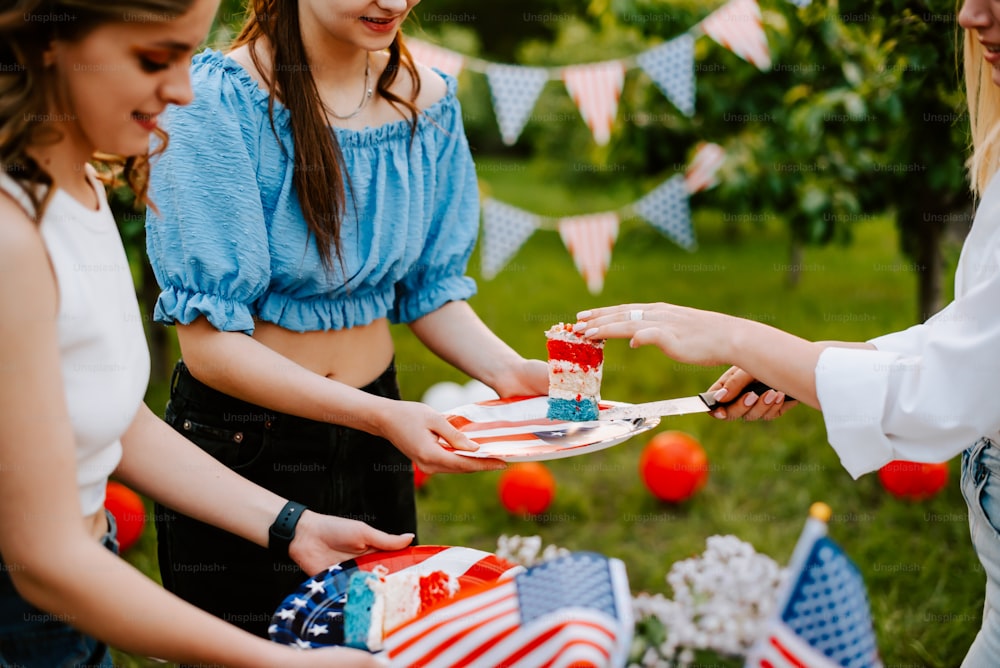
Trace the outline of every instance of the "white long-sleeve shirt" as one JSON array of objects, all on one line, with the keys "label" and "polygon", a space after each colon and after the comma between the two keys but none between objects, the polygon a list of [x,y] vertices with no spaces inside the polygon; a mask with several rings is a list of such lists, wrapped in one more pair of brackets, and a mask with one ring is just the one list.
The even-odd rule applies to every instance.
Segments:
[{"label": "white long-sleeve shirt", "polygon": [[980,202],[956,269],[955,298],[949,305],[922,324],[870,340],[877,350],[828,347],[820,356],[815,370],[818,396],[830,441],[848,472],[856,478],[896,459],[931,463],[950,459],[982,437],[1000,440],[1000,175],[993,177]]}]

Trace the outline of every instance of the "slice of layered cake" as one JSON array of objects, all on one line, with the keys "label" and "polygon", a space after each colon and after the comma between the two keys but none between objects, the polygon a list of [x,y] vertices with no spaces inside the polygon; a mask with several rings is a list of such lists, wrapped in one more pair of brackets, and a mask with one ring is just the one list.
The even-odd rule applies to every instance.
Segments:
[{"label": "slice of layered cake", "polygon": [[412,568],[389,574],[383,569],[377,568],[373,571],[357,571],[351,574],[347,588],[347,597],[344,608],[344,628],[345,646],[379,652],[383,647],[383,638],[386,633],[425,612],[438,603],[453,598],[459,590],[459,583],[456,577],[442,571],[424,571]]},{"label": "slice of layered cake", "polygon": [[547,418],[552,420],[585,421],[597,419],[602,377],[604,340],[592,341],[583,338],[582,334],[573,332],[571,324],[559,323],[545,332],[547,340],[549,385]]}]

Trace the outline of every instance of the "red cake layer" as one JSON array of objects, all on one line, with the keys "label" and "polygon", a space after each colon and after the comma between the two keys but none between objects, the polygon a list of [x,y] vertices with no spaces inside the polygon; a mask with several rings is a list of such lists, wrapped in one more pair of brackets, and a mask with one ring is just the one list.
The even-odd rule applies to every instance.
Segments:
[{"label": "red cake layer", "polygon": [[588,343],[572,343],[556,340],[547,340],[547,347],[549,360],[558,360],[576,363],[585,371],[598,367],[603,361],[603,350]]},{"label": "red cake layer", "polygon": [[440,571],[436,571],[421,577],[419,585],[420,589],[420,611],[423,612],[441,601],[449,599],[453,597],[455,592],[454,583],[450,576]]}]

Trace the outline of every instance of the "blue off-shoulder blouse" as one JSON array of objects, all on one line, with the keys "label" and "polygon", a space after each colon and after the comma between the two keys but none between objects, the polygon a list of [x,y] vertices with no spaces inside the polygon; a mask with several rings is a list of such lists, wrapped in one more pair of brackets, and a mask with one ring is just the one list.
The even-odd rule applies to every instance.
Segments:
[{"label": "blue off-shoulder blouse", "polygon": [[156,322],[189,324],[203,314],[218,330],[253,333],[256,318],[295,331],[342,329],[364,325],[385,316],[395,323],[414,321],[450,302],[475,295],[476,283],[464,273],[478,233],[479,200],[475,169],[464,132],[455,79],[444,74],[448,93],[421,113],[412,142],[409,122],[403,120],[359,131],[334,128],[350,180],[341,231],[343,266],[323,267],[314,237],[308,232],[293,185],[292,135],[287,109],[275,101],[273,132],[267,110],[269,97],[237,62],[209,49],[195,57],[191,74],[196,99],[188,106],[171,108],[162,119],[170,138],[166,151],[154,159],[149,193],[152,203],[146,220],[147,252],[161,291],[153,314]]}]

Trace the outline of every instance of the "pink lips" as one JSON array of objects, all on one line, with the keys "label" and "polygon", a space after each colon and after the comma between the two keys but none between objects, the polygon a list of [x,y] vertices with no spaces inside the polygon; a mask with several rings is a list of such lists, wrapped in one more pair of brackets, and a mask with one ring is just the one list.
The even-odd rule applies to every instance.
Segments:
[{"label": "pink lips", "polygon": [[400,22],[400,16],[392,19],[378,19],[371,17],[362,17],[361,20],[364,25],[371,31],[384,34],[394,31]]},{"label": "pink lips", "polygon": [[155,116],[145,114],[133,113],[132,117],[135,122],[139,124],[142,128],[148,132],[154,131],[157,127],[157,120]]}]

